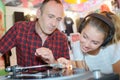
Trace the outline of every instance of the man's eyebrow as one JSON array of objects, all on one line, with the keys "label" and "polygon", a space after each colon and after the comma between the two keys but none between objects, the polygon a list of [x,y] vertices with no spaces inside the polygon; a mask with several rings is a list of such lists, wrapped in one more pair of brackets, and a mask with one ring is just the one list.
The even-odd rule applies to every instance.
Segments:
[{"label": "man's eyebrow", "polygon": [[52,14],[48,14],[49,16],[53,16],[54,18],[54,15]]}]

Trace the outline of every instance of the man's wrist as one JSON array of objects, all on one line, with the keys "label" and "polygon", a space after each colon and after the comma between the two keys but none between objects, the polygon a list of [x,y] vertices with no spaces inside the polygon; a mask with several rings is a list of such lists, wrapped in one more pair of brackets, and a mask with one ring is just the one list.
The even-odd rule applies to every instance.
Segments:
[{"label": "man's wrist", "polygon": [[58,63],[57,60],[55,60],[51,63],[53,64],[57,64]]}]

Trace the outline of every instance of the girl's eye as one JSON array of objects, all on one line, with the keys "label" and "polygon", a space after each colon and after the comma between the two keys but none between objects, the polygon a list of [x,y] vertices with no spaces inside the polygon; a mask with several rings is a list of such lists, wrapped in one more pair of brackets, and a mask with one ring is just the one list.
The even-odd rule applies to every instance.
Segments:
[{"label": "girl's eye", "polygon": [[85,35],[83,35],[83,38],[87,39],[87,36]]},{"label": "girl's eye", "polygon": [[97,45],[99,43],[93,42],[94,45]]}]

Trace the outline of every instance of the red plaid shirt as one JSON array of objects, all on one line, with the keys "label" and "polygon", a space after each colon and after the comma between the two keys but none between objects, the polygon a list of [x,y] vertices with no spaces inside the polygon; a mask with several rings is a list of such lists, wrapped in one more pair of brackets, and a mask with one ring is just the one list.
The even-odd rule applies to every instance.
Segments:
[{"label": "red plaid shirt", "polygon": [[[35,53],[36,49],[42,47],[42,41],[40,37],[35,31],[35,22],[17,22],[15,25],[10,28],[6,34],[0,41],[0,51],[1,53],[5,53],[9,50],[14,47],[16,47],[17,59],[17,64],[21,66],[31,66],[43,64],[45,63],[39,58],[35,56]],[[57,59],[60,57],[64,57],[68,59],[69,59],[69,52],[67,40],[66,36],[58,30],[55,31],[55,32],[48,37],[43,46],[44,47],[51,49],[56,60]]]}]

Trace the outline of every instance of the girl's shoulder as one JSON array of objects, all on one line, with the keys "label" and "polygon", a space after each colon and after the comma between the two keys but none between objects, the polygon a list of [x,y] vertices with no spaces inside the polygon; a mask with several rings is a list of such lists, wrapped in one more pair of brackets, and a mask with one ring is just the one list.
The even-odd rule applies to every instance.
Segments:
[{"label": "girl's shoulder", "polygon": [[115,48],[117,47],[120,48],[120,40],[119,42],[108,45],[105,47],[106,49]]},{"label": "girl's shoulder", "polygon": [[114,53],[118,52],[116,53],[120,52],[120,41],[117,43],[112,44],[105,46],[107,47],[102,47],[102,50],[107,53]]}]

